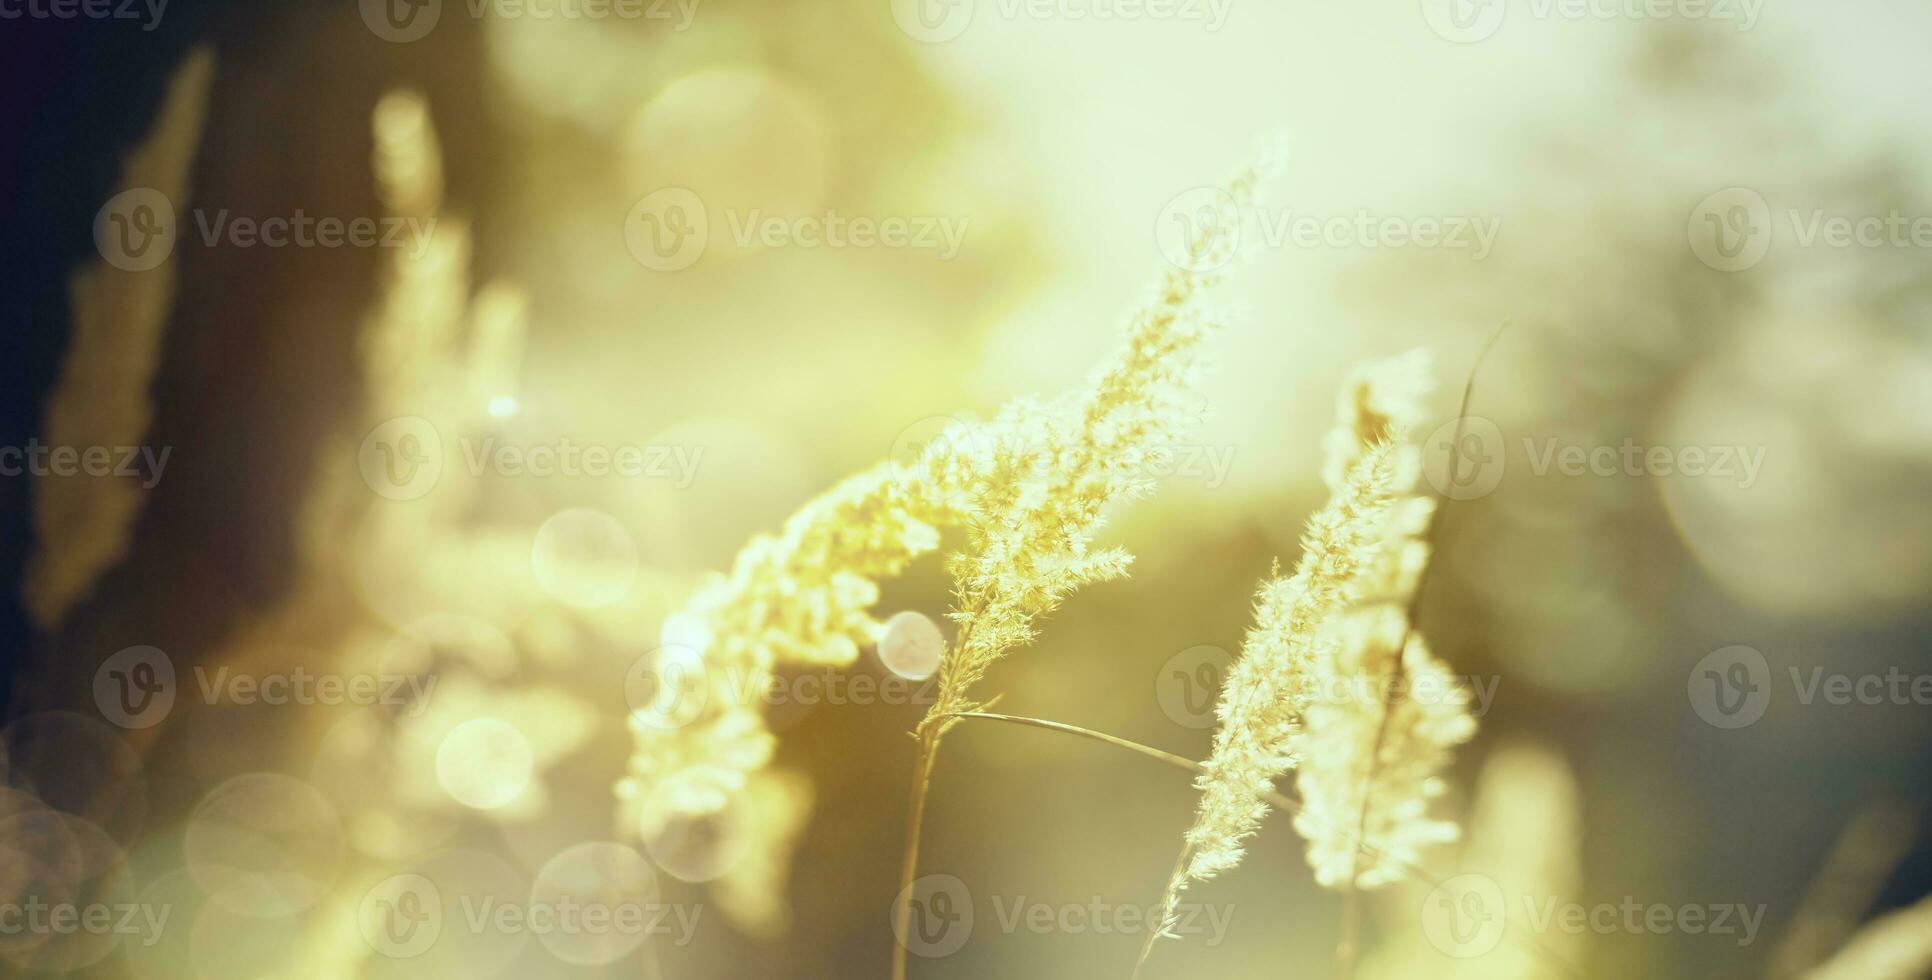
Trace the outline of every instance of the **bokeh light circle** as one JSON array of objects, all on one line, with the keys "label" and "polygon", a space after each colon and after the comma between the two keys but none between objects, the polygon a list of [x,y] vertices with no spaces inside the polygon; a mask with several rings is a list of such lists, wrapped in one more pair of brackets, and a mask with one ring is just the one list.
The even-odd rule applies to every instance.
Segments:
[{"label": "bokeh light circle", "polygon": [[538,530],[532,552],[532,563],[538,582],[547,593],[572,607],[593,608],[609,605],[623,599],[630,591],[638,573],[639,559],[636,543],[626,528],[612,516],[590,508],[571,508],[550,517]]},{"label": "bokeh light circle", "polygon": [[917,681],[930,677],[938,668],[946,647],[945,635],[929,616],[913,611],[903,611],[888,620],[878,646],[878,655],[884,666],[902,678]]},{"label": "bokeh light circle", "polygon": [[544,865],[531,889],[529,904],[531,921],[540,941],[558,958],[574,965],[591,966],[612,963],[635,951],[666,918],[660,901],[656,876],[650,864],[633,849],[612,842],[589,842],[566,849]]},{"label": "bokeh light circle", "polygon": [[519,797],[530,784],[534,767],[534,757],[529,741],[515,726],[496,718],[485,717],[470,720],[458,725],[444,737],[437,750],[436,769],[438,782],[452,799],[473,809],[490,810],[505,806]]},{"label": "bokeh light circle", "polygon": [[344,854],[344,833],[334,807],[314,787],[292,777],[271,773],[254,773],[235,776],[206,795],[191,816],[184,835],[184,852],[192,878],[217,904],[248,918],[276,918],[295,914],[312,906],[333,882]]}]

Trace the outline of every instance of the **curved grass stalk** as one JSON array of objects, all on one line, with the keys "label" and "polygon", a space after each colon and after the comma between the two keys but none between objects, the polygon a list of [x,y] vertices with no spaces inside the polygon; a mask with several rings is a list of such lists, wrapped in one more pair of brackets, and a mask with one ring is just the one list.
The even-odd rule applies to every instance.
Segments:
[{"label": "curved grass stalk", "polygon": [[[1197,774],[1204,771],[1204,764],[1188,758],[1111,734],[1066,723],[1026,716],[972,710],[947,712],[939,716],[952,720],[985,720],[1073,735],[1126,750],[1150,759]],[[1426,870],[1398,857],[1384,854],[1374,846],[1358,839],[1360,848],[1372,856],[1398,864],[1406,874],[1431,887],[1438,887],[1445,882]],[[1522,939],[1524,948],[1547,961],[1558,976],[1580,977],[1576,969],[1563,958],[1532,940]],[[1260,794],[1260,798],[1282,812],[1293,816],[1303,811],[1300,801],[1280,792],[1271,790]],[[1178,863],[1184,864],[1189,854],[1184,850]]]},{"label": "curved grass stalk", "polygon": [[[978,433],[986,444],[963,491],[968,543],[949,562],[954,581],[957,640],[941,655],[938,698],[914,732],[918,743],[899,896],[904,900],[916,884],[923,819],[937,748],[960,713],[986,707],[970,691],[994,662],[1035,640],[1037,623],[1080,586],[1124,577],[1132,558],[1122,549],[1097,547],[1095,540],[1109,505],[1146,495],[1153,483],[1137,469],[1137,460],[1188,429],[1188,389],[1200,361],[1202,341],[1218,324],[1218,314],[1204,306],[1205,293],[1222,279],[1219,269],[1240,252],[1239,228],[1251,208],[1256,185],[1273,162],[1248,166],[1222,187],[1210,221],[1201,222],[1186,253],[1130,315],[1122,345],[1086,390],[1050,403],[1016,402]],[[911,918],[911,901],[895,899],[892,978],[906,980],[907,950],[903,940]]]},{"label": "curved grass stalk", "polygon": [[[1380,699],[1380,716],[1364,779],[1364,788],[1354,836],[1357,846],[1351,853],[1349,874],[1342,888],[1343,906],[1336,956],[1338,980],[1351,980],[1359,956],[1360,892],[1356,886],[1360,856],[1365,846],[1372,795],[1382,748],[1387,736],[1392,710],[1390,701],[1393,685],[1378,677],[1376,686]],[[1402,670],[1402,659],[1414,633],[1421,598],[1435,564],[1431,562],[1423,566],[1408,600],[1401,637],[1388,656],[1386,670],[1391,674]],[[1477,375],[1483,361],[1509,324],[1505,321],[1479,351],[1465,384],[1450,445],[1460,447]],[[1422,537],[1432,553],[1436,550],[1436,537],[1440,524],[1439,508],[1431,513],[1428,527]]]}]

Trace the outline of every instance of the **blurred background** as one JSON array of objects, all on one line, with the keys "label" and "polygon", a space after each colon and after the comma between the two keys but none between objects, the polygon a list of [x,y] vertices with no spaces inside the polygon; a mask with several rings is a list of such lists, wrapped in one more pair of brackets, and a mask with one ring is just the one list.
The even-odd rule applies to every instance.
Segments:
[{"label": "blurred background", "polygon": [[[122,474],[0,474],[6,713],[0,892],[169,913],[151,935],[0,929],[1,972],[117,977],[885,977],[922,686],[896,685],[874,650],[769,708],[783,782],[675,839],[637,839],[611,794],[632,748],[624,683],[704,575],[836,480],[905,451],[934,416],[988,417],[1010,398],[1080,387],[1166,259],[1161,226],[1278,132],[1288,153],[1224,298],[1233,312],[1201,390],[1213,409],[1154,497],[1119,512],[1105,536],[1138,556],[1131,578],[1085,589],[983,683],[1005,711],[1091,727],[1196,759],[1207,755],[1212,715],[1189,683],[1213,683],[1249,624],[1252,593],[1322,499],[1320,442],[1353,363],[1424,346],[1437,363],[1435,454],[1481,346],[1506,322],[1474,389],[1477,440],[1430,471],[1446,502],[1419,625],[1454,672],[1491,691],[1442,807],[1469,828],[1417,881],[1383,892],[1365,924],[1363,976],[1800,976],[1931,887],[1932,647],[1932,388],[1927,10],[1893,4],[1417,2],[1342,4],[811,1],[174,3],[158,6],[3,5],[6,295],[0,447],[145,448]],[[920,868],[959,879],[975,917],[958,948],[912,962],[917,977],[1126,977],[1141,936],[1079,915],[1031,929],[1012,910],[1144,907],[1155,900],[1197,799],[1184,773],[1096,743],[1029,728],[964,725],[948,739],[936,772]],[[1149,976],[1329,975],[1341,904],[1312,881],[1292,827],[1272,817],[1239,870],[1190,890],[1203,930],[1157,948]],[[513,905],[597,891],[696,913],[639,942],[521,928],[453,929],[408,958],[366,928],[370,898],[398,873]],[[1419,919],[1435,879],[1477,872],[1542,903],[1740,910],[1739,931],[1519,924],[1488,957],[1448,956]],[[434,678],[433,694],[276,704],[210,684],[301,676]],[[226,223],[303,216],[374,222],[391,244],[266,244]],[[563,446],[636,449],[641,471],[546,475],[472,459]],[[876,611],[944,618],[951,583],[931,555],[886,584]],[[1747,718],[1698,683],[1710,671],[1746,679]],[[175,681],[158,716],[116,698],[155,689],[158,667]],[[440,439],[441,471],[415,483],[413,445]],[[809,695],[860,674],[893,694]],[[158,201],[174,215],[172,242],[147,248]],[[1875,693],[1834,703],[1814,681]]]}]

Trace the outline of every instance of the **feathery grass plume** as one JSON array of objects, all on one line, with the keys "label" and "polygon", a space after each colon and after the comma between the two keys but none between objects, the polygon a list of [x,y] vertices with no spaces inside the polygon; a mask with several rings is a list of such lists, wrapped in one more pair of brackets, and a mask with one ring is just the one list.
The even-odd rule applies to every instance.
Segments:
[{"label": "feathery grass plume", "polygon": [[[470,305],[470,236],[467,222],[442,212],[443,180],[439,145],[424,96],[414,91],[398,90],[384,95],[372,113],[373,161],[379,195],[392,217],[429,222],[426,246],[419,257],[397,249],[381,272],[383,279],[378,305],[366,324],[360,341],[370,412],[379,419],[402,412],[457,407],[464,392],[451,387],[455,380],[447,361],[463,337]],[[455,424],[458,418],[431,418],[437,424]]]},{"label": "feathery grass plume", "polygon": [[1183,855],[1161,898],[1164,927],[1143,946],[1143,962],[1157,934],[1170,932],[1181,895],[1191,881],[1208,879],[1239,864],[1247,837],[1255,832],[1269,807],[1260,796],[1298,762],[1303,718],[1326,671],[1331,653],[1323,647],[1325,625],[1354,602],[1362,601],[1408,462],[1390,436],[1421,417],[1420,396],[1428,391],[1426,353],[1420,351],[1360,368],[1339,397],[1336,428],[1327,435],[1327,478],[1334,495],[1310,520],[1294,575],[1271,577],[1258,591],[1254,621],[1219,696],[1214,748],[1196,785],[1202,795],[1196,822],[1185,834]]},{"label": "feathery grass plume", "polygon": [[[702,816],[722,809],[770,759],[774,738],[764,725],[760,699],[780,663],[832,666],[851,664],[863,644],[874,642],[884,627],[869,611],[879,596],[877,580],[898,574],[915,558],[939,546],[939,530],[924,519],[938,512],[907,492],[884,463],[846,480],[804,506],[786,522],[780,534],[755,537],[737,556],[730,574],[713,577],[692,596],[667,640],[682,654],[652,668],[662,674],[652,693],[661,704],[634,705],[629,724],[635,736],[634,754],[616,790],[629,828],[649,836],[677,816]],[[677,671],[696,666],[702,697],[680,686]],[[695,718],[682,713],[697,704]]]},{"label": "feathery grass plume", "polygon": [[880,596],[876,580],[899,574],[915,558],[939,547],[939,529],[926,521],[934,512],[894,480],[889,467],[882,465],[850,478],[805,506],[786,523],[780,535],[755,537],[738,555],[730,575],[709,581],[694,597],[686,610],[709,630],[712,652],[720,661],[845,666],[857,659],[861,645],[875,641],[884,628],[868,611]]},{"label": "feathery grass plume", "polygon": [[1330,502],[1310,519],[1295,574],[1270,578],[1258,590],[1254,621],[1220,694],[1213,751],[1195,785],[1203,793],[1196,822],[1185,834],[1186,857],[1169,883],[1160,905],[1169,921],[1188,882],[1210,878],[1239,864],[1247,837],[1254,833],[1269,808],[1260,796],[1297,763],[1303,713],[1309,705],[1322,652],[1318,646],[1321,623],[1359,597],[1361,570],[1371,554],[1390,506],[1396,474],[1393,445],[1372,445],[1356,462]]},{"label": "feathery grass plume", "polygon": [[[476,719],[496,719],[515,729],[530,754],[532,776],[511,799],[489,809],[490,821],[524,822],[546,812],[554,797],[546,774],[592,738],[596,714],[587,700],[566,686],[521,674],[527,657],[541,660],[579,642],[569,632],[544,634],[534,619],[507,611],[528,610],[540,600],[530,576],[530,536],[517,526],[477,520],[474,503],[487,487],[482,477],[451,465],[429,494],[400,506],[375,503],[346,451],[304,504],[303,537],[307,558],[318,566],[287,608],[248,640],[270,645],[334,626],[345,583],[359,582],[371,621],[356,622],[339,640],[339,658],[350,669],[436,677],[436,693],[407,711],[334,722],[331,735],[368,748],[356,777],[380,790],[342,803],[354,844],[365,854],[395,859],[418,850],[466,806],[448,791],[439,774],[438,758],[452,732]],[[359,341],[365,387],[362,426],[375,426],[401,415],[419,416],[448,437],[486,425],[489,399],[514,392],[527,328],[526,296],[514,285],[489,281],[471,294],[468,224],[444,215],[442,155],[430,108],[421,93],[394,89],[371,109],[372,165],[378,195],[389,214],[425,223],[430,245],[419,258],[402,249],[386,250],[376,301],[364,320]]]},{"label": "feathery grass plume", "polygon": [[[44,441],[53,446],[137,446],[148,432],[152,410],[150,389],[173,300],[176,264],[171,255],[155,268],[137,272],[114,267],[103,258],[72,274],[68,284],[74,336],[45,409]],[[41,480],[33,497],[34,530],[39,544],[24,573],[23,602],[35,625],[49,632],[59,626],[73,606],[88,595],[99,577],[121,559],[145,496],[138,482],[122,479]],[[215,58],[208,48],[196,48],[174,73],[147,138],[126,158],[119,187],[156,191],[179,209],[186,207],[192,163],[201,138]]]},{"label": "feathery grass plume", "polygon": [[[1154,286],[1150,296],[1129,316],[1122,348],[1098,372],[1089,388],[1049,403],[1020,400],[973,434],[979,456],[959,491],[967,534],[966,547],[949,558],[955,589],[956,636],[940,659],[938,696],[915,730],[919,743],[900,894],[908,897],[916,876],[926,794],[937,747],[960,713],[982,708],[969,692],[997,659],[1035,639],[1034,623],[1082,585],[1124,576],[1132,557],[1122,549],[1092,547],[1110,505],[1144,495],[1152,489],[1142,464],[1147,453],[1175,440],[1196,412],[1187,395],[1198,369],[1203,341],[1221,322],[1220,312],[1206,307],[1206,292],[1223,278],[1220,270],[1239,255],[1241,228],[1253,211],[1258,186],[1280,164],[1277,146],[1221,186],[1213,219],[1203,224],[1181,258]],[[895,905],[895,935],[906,936],[911,903],[902,899]],[[892,976],[905,977],[906,945],[894,942]]]},{"label": "feathery grass plume", "polygon": [[1468,697],[1412,627],[1409,608],[1428,559],[1427,533],[1435,501],[1414,494],[1421,466],[1419,449],[1406,439],[1427,389],[1427,366],[1412,354],[1363,370],[1344,401],[1344,425],[1329,437],[1329,461],[1350,456],[1370,440],[1387,439],[1398,448],[1394,495],[1371,560],[1364,564],[1355,593],[1361,598],[1324,625],[1323,647],[1329,655],[1314,675],[1321,689],[1307,708],[1297,788],[1303,804],[1294,824],[1309,842],[1308,857],[1319,883],[1332,888],[1373,888],[1399,879],[1426,846],[1456,838],[1456,824],[1429,816],[1429,802],[1444,790],[1438,774],[1448,764],[1450,748],[1472,737],[1476,725],[1468,710]]},{"label": "feathery grass plume", "polygon": [[[445,210],[441,149],[428,103],[418,91],[396,90],[383,95],[372,111],[373,165],[378,194],[391,216],[421,223],[427,233],[421,253],[390,248],[380,272],[378,297],[363,323],[359,344],[364,384],[364,425],[372,427],[407,416],[424,420],[446,441],[499,426],[487,411],[494,396],[514,396],[528,328],[526,294],[515,284],[488,280],[472,291],[470,224]],[[335,492],[316,495],[304,518],[312,548],[325,553],[353,538],[364,551],[357,576],[369,606],[394,626],[406,626],[425,609],[469,615],[507,628],[517,623],[507,611],[528,609],[535,599],[528,534],[521,526],[477,522],[475,504],[489,480],[465,467],[445,466],[428,494],[406,506],[370,506],[352,466],[329,473]]]},{"label": "feathery grass plume", "polygon": [[[1439,774],[1448,765],[1451,748],[1471,738],[1475,729],[1465,693],[1456,690],[1455,679],[1395,610],[1384,609],[1351,614],[1337,630],[1336,689],[1348,692],[1334,701],[1319,699],[1308,709],[1304,760],[1296,780],[1303,806],[1294,823],[1309,841],[1308,858],[1318,881],[1325,886],[1373,888],[1398,880],[1426,846],[1456,840],[1456,824],[1429,816],[1429,803],[1445,790]],[[1383,690],[1391,687],[1425,694],[1389,695]],[[1389,663],[1401,643],[1400,663]]]},{"label": "feathery grass plume", "polygon": [[[1216,234],[1205,240],[1192,267],[1170,272],[1130,323],[1124,348],[1083,395],[1048,404],[1021,399],[987,425],[961,426],[928,449],[907,473],[882,465],[849,479],[798,511],[778,536],[754,539],[737,557],[731,574],[708,582],[685,607],[686,635],[698,638],[697,663],[706,692],[696,718],[666,726],[664,705],[633,706],[634,753],[617,788],[621,820],[647,838],[677,817],[717,813],[745,788],[748,775],[769,764],[774,742],[755,700],[779,662],[846,665],[883,630],[868,611],[879,596],[875,579],[899,573],[914,557],[939,547],[938,525],[964,524],[969,545],[950,562],[959,593],[960,641],[941,662],[941,694],[920,728],[943,723],[943,712],[970,708],[965,692],[995,658],[1031,639],[1031,623],[1081,583],[1121,575],[1129,561],[1123,552],[1088,548],[1107,504],[1148,490],[1141,455],[1172,437],[1185,413],[1181,395],[1210,322],[1199,308],[1199,297],[1228,258],[1228,236]],[[1251,169],[1229,184],[1229,197],[1241,208],[1249,204],[1259,172]],[[658,684],[656,699],[687,697],[671,685]]]},{"label": "feathery grass plume", "polygon": [[1806,975],[1806,980],[1912,980],[1932,974],[1932,895],[1908,907],[1880,917],[1856,933],[1842,950],[1820,967]]},{"label": "feathery grass plume", "polygon": [[[952,564],[963,591],[960,618],[976,620],[975,658],[949,657],[941,687],[957,697],[992,655],[1023,641],[1026,620],[1050,607],[1072,583],[1124,569],[1123,553],[1085,549],[1106,502],[1146,490],[1139,456],[1173,432],[1183,385],[1204,327],[1196,300],[1217,273],[1179,270],[1169,274],[1131,324],[1124,350],[1084,397],[1046,405],[1022,399],[985,425],[959,426],[948,440],[939,440],[904,473],[882,464],[843,482],[790,517],[780,535],[756,538],[740,552],[729,575],[715,577],[696,592],[681,614],[684,634],[703,669],[708,693],[697,719],[666,727],[648,707],[632,711],[636,751],[616,791],[629,810],[626,820],[651,828],[670,816],[715,812],[770,756],[772,741],[753,698],[778,663],[844,666],[880,634],[883,625],[867,612],[878,598],[877,579],[897,574],[914,558],[939,547],[939,526],[965,524],[973,535],[968,553]],[[1245,206],[1260,172],[1252,169],[1228,185],[1230,195]],[[1220,265],[1229,256],[1204,249],[1202,265]],[[1029,574],[1025,581],[1001,577],[1016,566]],[[1209,245],[1225,249],[1225,236],[1214,236]]]},{"label": "feathery grass plume", "polygon": [[[290,744],[316,746],[308,773],[340,813],[351,868],[265,976],[334,978],[362,975],[375,952],[358,927],[357,909],[368,884],[408,867],[403,862],[446,845],[462,825],[479,820],[508,825],[555,810],[554,770],[594,736],[599,719],[589,699],[536,671],[582,653],[582,633],[555,627],[555,616],[589,628],[594,612],[547,609],[531,576],[531,535],[520,526],[480,519],[473,504],[489,483],[464,467],[450,466],[431,493],[404,503],[378,501],[359,474],[355,438],[395,416],[417,415],[451,437],[489,424],[488,397],[513,393],[525,330],[524,295],[510,284],[489,283],[470,294],[469,239],[464,222],[442,218],[440,154],[427,106],[419,95],[395,91],[381,98],[371,115],[378,192],[395,215],[428,221],[431,249],[419,260],[403,249],[385,249],[375,302],[360,324],[364,398],[353,436],[325,455],[302,503],[300,578],[273,613],[249,624],[210,660],[246,672],[285,671],[290,653],[327,647],[328,663],[344,675],[435,679],[435,691],[394,710],[311,710],[290,721],[307,729]],[[527,780],[483,746],[449,738],[460,726],[485,717],[513,727],[530,756]],[[517,791],[497,805],[453,790],[450,777],[461,787]]]},{"label": "feathery grass plume", "polygon": [[1412,430],[1424,420],[1423,399],[1434,387],[1431,357],[1426,348],[1416,348],[1405,353],[1360,364],[1348,376],[1338,397],[1336,424],[1323,438],[1324,456],[1323,479],[1332,491],[1340,488],[1355,461],[1371,446]]},{"label": "feathery grass plume", "polygon": [[1157,281],[1150,297],[1130,316],[1123,345],[1086,390],[1048,403],[1020,400],[973,434],[980,459],[958,491],[962,499],[967,545],[948,561],[955,583],[957,636],[941,661],[939,695],[919,729],[935,738],[951,726],[947,714],[979,707],[968,693],[994,661],[1034,639],[1033,620],[1052,611],[1079,585],[1123,576],[1132,558],[1123,549],[1091,547],[1110,504],[1146,495],[1152,485],[1142,464],[1146,453],[1174,440],[1197,410],[1186,394],[1198,369],[1202,341],[1219,324],[1220,314],[1205,307],[1204,298],[1240,245],[1235,230],[1251,211],[1257,186],[1276,162],[1265,158],[1223,184],[1222,210],[1190,246],[1189,256]]}]

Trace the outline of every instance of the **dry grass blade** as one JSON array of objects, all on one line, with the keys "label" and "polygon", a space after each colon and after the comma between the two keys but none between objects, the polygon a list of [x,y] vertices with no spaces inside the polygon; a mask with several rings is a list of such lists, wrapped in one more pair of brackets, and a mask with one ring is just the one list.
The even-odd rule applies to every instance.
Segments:
[{"label": "dry grass blade", "polygon": [[[1360,902],[1357,886],[1361,848],[1352,848],[1344,894],[1343,930],[1337,948],[1337,975],[1345,980],[1352,975],[1358,954]],[[1387,697],[1394,685],[1381,685],[1383,701],[1367,770],[1364,775],[1360,809],[1357,817],[1355,840],[1365,842],[1373,789],[1392,715]],[[1480,367],[1509,325],[1505,320],[1479,351],[1466,380],[1457,412],[1456,424],[1450,446],[1460,447]],[[1422,597],[1432,565],[1426,564],[1420,569],[1409,594],[1401,640],[1393,647],[1398,656],[1409,648]],[[1421,536],[1425,547],[1434,550],[1440,523],[1440,509],[1431,513],[1428,524]],[[1391,662],[1391,669],[1400,669],[1400,662]]]},{"label": "dry grass blade", "polygon": [[[138,445],[148,430],[153,409],[149,387],[159,364],[161,341],[172,307],[177,276],[172,255],[141,271],[115,267],[103,258],[74,273],[68,285],[74,323],[73,340],[46,408],[45,441],[54,447],[130,447]],[[36,625],[45,630],[55,629],[123,554],[143,498],[143,488],[127,478],[70,477],[57,489],[44,481],[33,499],[34,523],[40,547],[30,560],[23,588],[25,604]],[[213,52],[203,47],[192,52],[170,81],[153,130],[125,162],[120,191],[133,194],[131,213],[158,208],[163,201],[178,210],[187,202],[192,166],[201,135],[214,69]],[[100,221],[124,216],[104,209]]]},{"label": "dry grass blade", "polygon": [[[1053,612],[1077,587],[1124,576],[1131,557],[1117,548],[1096,548],[1093,543],[1110,505],[1146,494],[1152,488],[1140,461],[1181,434],[1192,414],[1184,401],[1200,360],[1202,343],[1218,324],[1218,314],[1205,307],[1205,293],[1223,278],[1218,270],[1236,256],[1241,236],[1229,233],[1251,216],[1256,188],[1275,161],[1267,158],[1239,173],[1222,187],[1224,208],[1200,229],[1186,258],[1157,282],[1150,297],[1131,314],[1120,349],[1086,391],[1055,403],[1017,403],[977,434],[984,447],[964,492],[968,543],[949,562],[955,585],[957,634],[939,664],[939,696],[915,731],[918,743],[900,888],[902,898],[915,885],[925,805],[937,746],[960,713],[982,708],[970,691],[995,661],[1033,641],[1036,619]],[[900,900],[894,912],[893,978],[905,978],[907,951],[902,940],[910,923],[911,902]]]}]

